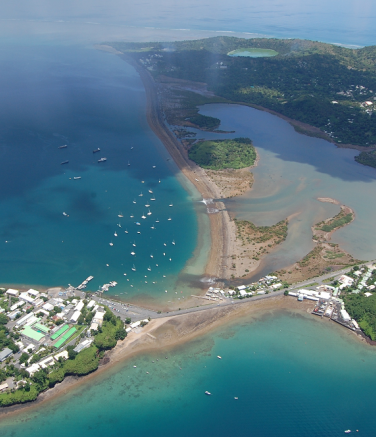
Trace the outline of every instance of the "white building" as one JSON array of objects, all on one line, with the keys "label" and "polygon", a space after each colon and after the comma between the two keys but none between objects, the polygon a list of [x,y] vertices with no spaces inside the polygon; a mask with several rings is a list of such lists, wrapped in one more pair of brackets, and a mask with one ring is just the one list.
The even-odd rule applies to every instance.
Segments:
[{"label": "white building", "polygon": [[79,301],[75,308],[75,311],[80,311],[81,313],[81,309],[82,310],[84,306],[84,302],[83,301]]},{"label": "white building", "polygon": [[35,299],[27,294],[29,293],[24,292],[19,295],[19,299],[31,304],[33,304],[34,300]]},{"label": "white building", "polygon": [[95,306],[96,302],[93,300],[92,300],[88,303],[87,308],[89,308],[89,309]]},{"label": "white building", "polygon": [[6,292],[6,294],[14,297],[18,296],[19,292],[18,290],[12,289],[8,289]]},{"label": "white building", "polygon": [[45,310],[48,311],[52,311],[54,308],[55,307],[51,304],[47,302],[48,303],[46,303],[41,307]]},{"label": "white building", "polygon": [[36,290],[32,289],[29,289],[27,292],[29,295],[34,297],[35,298],[39,296],[40,292]]},{"label": "white building", "polygon": [[77,323],[78,318],[80,317],[81,313],[80,311],[75,311],[71,317],[70,320],[73,323]]}]

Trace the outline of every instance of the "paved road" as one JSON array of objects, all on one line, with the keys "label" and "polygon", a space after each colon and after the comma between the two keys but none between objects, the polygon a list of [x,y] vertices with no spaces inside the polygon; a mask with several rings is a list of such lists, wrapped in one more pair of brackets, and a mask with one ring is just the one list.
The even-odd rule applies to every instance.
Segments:
[{"label": "paved road", "polygon": [[[123,320],[129,317],[133,322],[144,319],[151,318],[160,318],[169,316],[185,314],[202,311],[220,306],[235,305],[240,305],[252,301],[271,298],[275,296],[279,296],[284,294],[285,289],[277,291],[269,292],[268,294],[252,296],[252,298],[238,299],[227,298],[223,301],[194,307],[185,309],[159,313],[155,311],[138,306],[124,303],[112,300],[104,296],[93,296],[92,299],[109,306],[112,311]],[[324,275],[297,283],[288,288],[290,291],[308,286],[313,283],[316,283],[321,286],[325,280],[347,273],[353,267],[349,267],[334,272],[330,272]],[[374,263],[376,261],[372,261],[365,263],[368,264]]]}]

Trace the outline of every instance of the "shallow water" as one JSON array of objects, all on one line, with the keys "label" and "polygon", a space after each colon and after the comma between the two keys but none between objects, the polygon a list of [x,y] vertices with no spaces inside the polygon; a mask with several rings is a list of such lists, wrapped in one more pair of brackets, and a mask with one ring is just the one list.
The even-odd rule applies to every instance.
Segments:
[{"label": "shallow water", "polygon": [[[260,156],[259,165],[252,170],[255,176],[255,182],[251,191],[245,195],[224,201],[228,210],[239,218],[249,220],[259,225],[271,225],[293,214],[298,214],[290,220],[288,238],[278,249],[266,258],[257,277],[298,261],[313,248],[311,228],[312,225],[339,212],[339,206],[321,203],[315,200],[319,197],[331,197],[354,209],[356,218],[354,222],[334,234],[331,240],[360,260],[376,259],[376,240],[371,238],[376,218],[376,173],[375,169],[358,164],[352,159],[359,152],[348,149],[339,149],[327,141],[299,134],[285,121],[274,115],[245,106],[216,104],[202,107],[200,113],[221,119],[221,130],[235,130],[234,134],[224,135],[220,137],[232,137],[245,136],[251,138]],[[210,133],[209,138],[218,137],[218,134]]]},{"label": "shallow water", "polygon": [[[370,412],[376,386],[374,371],[376,363],[376,350],[357,341],[347,330],[313,316],[281,311],[275,311],[252,318],[239,320],[238,325],[230,325],[181,347],[140,356],[121,363],[111,370],[107,376],[101,376],[68,394],[19,417],[3,420],[0,426],[1,435],[5,437],[52,435],[57,437],[69,435],[114,436],[128,434],[147,434],[157,436],[205,436],[209,435],[228,436],[340,436],[347,429],[359,429],[360,436],[374,436],[376,420]],[[211,391],[212,396],[204,396],[205,390]],[[222,360],[216,359],[221,354]]]}]

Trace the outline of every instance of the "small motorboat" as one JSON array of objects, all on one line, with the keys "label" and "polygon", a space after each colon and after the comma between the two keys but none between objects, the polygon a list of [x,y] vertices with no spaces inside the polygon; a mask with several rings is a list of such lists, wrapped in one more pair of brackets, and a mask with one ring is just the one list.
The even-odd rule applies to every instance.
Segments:
[{"label": "small motorboat", "polygon": [[108,244],[111,246],[113,246],[113,243],[111,242]]},{"label": "small motorboat", "polygon": [[205,395],[209,395],[208,396],[212,395],[209,391],[205,391]]}]

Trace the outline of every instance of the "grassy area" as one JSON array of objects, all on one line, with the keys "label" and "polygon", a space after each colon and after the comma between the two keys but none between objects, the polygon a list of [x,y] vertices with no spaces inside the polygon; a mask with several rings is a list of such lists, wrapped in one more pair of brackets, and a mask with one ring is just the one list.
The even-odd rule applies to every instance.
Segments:
[{"label": "grassy area", "polygon": [[351,213],[346,214],[342,209],[341,212],[331,219],[324,224],[319,224],[316,229],[326,232],[330,232],[334,230],[344,226],[349,223],[353,220],[353,214]]},{"label": "grassy area", "polygon": [[247,138],[236,138],[232,140],[212,140],[199,142],[193,145],[189,151],[189,158],[202,167],[208,169],[217,170],[229,168],[238,169],[248,167],[254,164],[256,157],[256,153],[251,140]]},{"label": "grassy area", "polygon": [[262,243],[271,242],[272,245],[280,243],[286,239],[287,235],[288,227],[288,223],[287,219],[281,221],[274,225],[270,226],[255,226],[252,222],[241,220],[233,219],[237,227],[237,238],[240,238],[248,243]]}]

